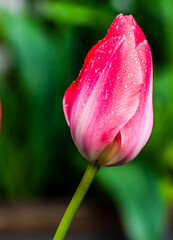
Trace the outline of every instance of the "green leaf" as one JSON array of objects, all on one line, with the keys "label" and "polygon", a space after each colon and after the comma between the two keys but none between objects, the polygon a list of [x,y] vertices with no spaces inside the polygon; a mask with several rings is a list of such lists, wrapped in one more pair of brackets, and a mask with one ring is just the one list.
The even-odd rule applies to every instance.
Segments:
[{"label": "green leaf", "polygon": [[120,167],[112,168],[105,168],[101,169],[97,179],[101,185],[105,190],[113,199],[115,203],[119,205],[120,213],[122,217],[124,226],[129,238],[133,240],[156,240],[163,239],[164,219],[163,202],[162,204],[157,178],[154,173],[149,167],[143,166],[134,162],[128,164]]},{"label": "green leaf", "polygon": [[107,28],[110,24],[112,21],[114,17],[114,15],[107,11],[103,10],[94,9],[93,7],[84,6],[75,4],[73,3],[53,2],[48,2],[41,7],[42,14],[43,14],[47,17],[55,22],[55,23],[62,24],[70,26],[85,26],[93,28],[98,30],[99,28],[102,29],[103,27]]},{"label": "green leaf", "polygon": [[[13,106],[10,97],[2,99],[3,103],[3,116],[6,120],[3,124],[3,129],[1,137],[4,141],[5,146],[9,145],[10,151],[5,147],[1,153],[1,164],[4,160],[3,168],[9,170],[4,170],[3,179],[4,184],[11,187],[5,187],[7,191],[10,189],[10,195],[17,193],[22,195],[22,190],[25,195],[25,189],[29,191],[37,190],[40,185],[46,177],[48,170],[48,163],[52,154],[51,144],[55,135],[55,129],[53,129],[55,115],[57,111],[57,94],[58,90],[57,83],[58,75],[56,69],[56,62],[54,46],[48,35],[42,26],[28,14],[16,14],[0,11],[0,27],[4,40],[8,46],[11,54],[14,58],[15,75],[12,80],[6,82],[7,88],[10,96],[13,94],[16,101],[16,110],[14,114],[11,114]],[[13,127],[11,127],[12,131],[9,130],[10,122]],[[14,134],[14,138],[9,136]],[[21,176],[23,176],[23,180],[21,182]],[[4,145],[2,140],[1,146]],[[16,163],[16,168],[13,167]],[[28,178],[28,172],[30,176]]]}]

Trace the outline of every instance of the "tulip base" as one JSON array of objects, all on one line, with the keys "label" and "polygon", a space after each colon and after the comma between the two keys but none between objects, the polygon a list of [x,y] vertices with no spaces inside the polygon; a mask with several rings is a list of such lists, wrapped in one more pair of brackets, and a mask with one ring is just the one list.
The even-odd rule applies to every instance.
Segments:
[{"label": "tulip base", "polygon": [[53,239],[54,240],[62,240],[64,239],[72,221],[77,211],[89,188],[94,179],[94,178],[97,173],[99,169],[99,167],[90,163],[89,163],[84,175],[73,197],[62,219],[57,230]]}]

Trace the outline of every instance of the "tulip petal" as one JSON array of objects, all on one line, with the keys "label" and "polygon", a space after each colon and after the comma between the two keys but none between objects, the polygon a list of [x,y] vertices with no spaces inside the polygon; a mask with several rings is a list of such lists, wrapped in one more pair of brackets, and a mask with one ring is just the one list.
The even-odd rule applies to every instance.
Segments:
[{"label": "tulip petal", "polygon": [[134,19],[132,15],[126,16],[122,15],[124,14],[119,14],[115,19],[111,25],[106,37],[117,36],[126,36],[127,39],[131,45],[137,46],[137,45],[145,40],[145,36],[141,29]]},{"label": "tulip petal", "polygon": [[88,53],[85,59],[84,64],[80,72],[78,77],[69,87],[66,91],[63,100],[63,108],[66,120],[69,126],[70,126],[70,106],[73,99],[73,97],[75,90],[78,86],[79,83],[80,85],[80,81],[81,77],[87,66],[87,65],[92,57],[94,56],[96,50],[104,43],[104,39],[102,39],[95,45],[94,45]]},{"label": "tulip petal", "polygon": [[121,145],[118,153],[116,157],[112,159],[109,163],[109,165],[121,165],[128,162],[135,157],[140,151],[146,143],[150,135],[152,130],[153,120],[152,94],[152,61],[150,49],[147,41],[145,39],[142,43],[137,46],[137,50],[139,59],[141,63],[141,67],[144,81],[142,89],[140,93],[139,106],[135,114],[129,122],[120,130],[121,138]]}]

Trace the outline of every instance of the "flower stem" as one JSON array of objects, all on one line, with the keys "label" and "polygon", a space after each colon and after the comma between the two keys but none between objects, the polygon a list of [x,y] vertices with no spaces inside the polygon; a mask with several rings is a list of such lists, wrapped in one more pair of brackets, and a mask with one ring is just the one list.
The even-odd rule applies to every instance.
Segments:
[{"label": "flower stem", "polygon": [[57,230],[53,239],[54,240],[62,240],[64,239],[72,221],[79,207],[91,184],[95,176],[99,169],[99,167],[90,163],[89,163],[84,175],[73,197],[62,219]]}]

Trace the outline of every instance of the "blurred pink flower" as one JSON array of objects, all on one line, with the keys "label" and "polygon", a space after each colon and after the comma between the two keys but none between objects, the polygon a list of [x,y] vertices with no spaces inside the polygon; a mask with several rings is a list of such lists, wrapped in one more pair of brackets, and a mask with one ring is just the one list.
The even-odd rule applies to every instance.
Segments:
[{"label": "blurred pink flower", "polygon": [[98,42],[89,52],[86,58],[82,69],[76,81],[72,83],[65,93],[63,101],[63,107],[66,119],[71,131],[72,138],[80,153],[89,161],[100,166],[110,166],[121,165],[133,159],[145,145],[152,131],[153,119],[152,94],[152,60],[150,48],[144,34],[131,15],[127,16],[120,14],[115,19],[111,25],[105,38]]}]

